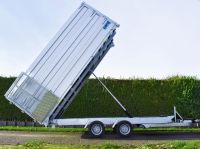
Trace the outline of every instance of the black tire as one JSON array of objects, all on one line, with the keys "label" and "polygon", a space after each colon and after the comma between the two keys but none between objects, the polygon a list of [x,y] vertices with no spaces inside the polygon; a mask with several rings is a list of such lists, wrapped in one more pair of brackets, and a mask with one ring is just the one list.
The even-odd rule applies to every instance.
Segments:
[{"label": "black tire", "polygon": [[132,133],[133,126],[128,122],[126,121],[122,121],[118,123],[117,126],[117,134],[121,137],[130,137],[130,136]]},{"label": "black tire", "polygon": [[89,126],[89,134],[90,136],[95,138],[99,138],[103,136],[105,132],[105,128],[103,123],[99,121],[96,121],[92,122]]}]

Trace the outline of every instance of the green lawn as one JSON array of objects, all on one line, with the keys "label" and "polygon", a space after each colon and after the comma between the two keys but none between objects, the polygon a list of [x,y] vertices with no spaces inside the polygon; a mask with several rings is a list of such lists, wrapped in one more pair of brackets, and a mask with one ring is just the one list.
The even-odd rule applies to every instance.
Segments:
[{"label": "green lawn", "polygon": [[123,145],[108,143],[103,144],[99,145],[73,145],[65,144],[60,145],[56,144],[50,144],[43,142],[30,142],[20,145],[12,146],[6,145],[1,147],[4,149],[75,149],[79,148],[84,149],[131,149],[135,148],[140,149],[199,149],[200,147],[200,141],[174,141],[176,142],[171,142],[152,144],[134,145]]},{"label": "green lawn", "polygon": [[[83,132],[87,131],[87,129],[81,128],[59,128],[43,127],[27,127],[11,126],[2,126],[4,127],[0,127],[0,131],[26,131],[43,132]],[[200,128],[149,128],[145,129],[141,128],[135,128],[134,131],[136,132],[153,131],[157,131],[174,132],[200,132]],[[107,130],[110,131],[112,130],[108,128]]]},{"label": "green lawn", "polygon": [[43,127],[28,127],[12,126],[2,126],[1,128],[0,126],[0,131],[26,131],[41,132],[83,132],[87,130],[83,128],[59,128]]}]

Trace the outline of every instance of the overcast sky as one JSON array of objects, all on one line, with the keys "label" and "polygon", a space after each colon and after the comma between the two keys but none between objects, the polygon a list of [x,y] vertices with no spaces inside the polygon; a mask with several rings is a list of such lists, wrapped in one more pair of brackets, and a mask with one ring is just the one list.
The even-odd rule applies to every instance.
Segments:
[{"label": "overcast sky", "polygon": [[[151,77],[158,78],[163,78],[174,75],[186,75],[195,76],[200,79],[200,0],[84,0],[94,7],[120,24],[115,39],[115,46],[109,52],[97,68],[95,72],[98,76],[109,76],[117,78],[125,78],[134,77],[147,78]],[[50,40],[64,23],[77,7],[81,4],[82,0],[6,0],[0,0],[0,75],[9,76],[17,76],[20,72],[25,71]]]}]

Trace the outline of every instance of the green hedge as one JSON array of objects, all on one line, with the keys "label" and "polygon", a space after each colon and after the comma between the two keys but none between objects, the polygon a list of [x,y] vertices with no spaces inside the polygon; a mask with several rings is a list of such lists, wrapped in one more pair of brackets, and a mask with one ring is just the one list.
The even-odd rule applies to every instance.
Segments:
[{"label": "green hedge", "polygon": [[13,105],[9,104],[9,101],[5,99],[4,95],[5,93],[9,88],[15,79],[14,77],[7,78],[5,77],[0,77],[0,119],[7,120],[32,120],[25,114],[21,113],[21,112],[18,108]]},{"label": "green hedge", "polygon": [[[125,106],[132,115],[137,116],[148,116],[167,115],[172,114],[173,106],[176,105],[179,112],[185,117],[200,118],[200,81],[193,77],[175,76],[162,80],[150,79],[146,80],[142,79],[134,79],[122,80],[106,78],[108,79],[101,79],[114,94]],[[96,79],[89,79],[86,83],[78,95],[70,106],[65,113],[63,117],[98,117],[121,116],[125,116],[123,112],[106,91],[102,87]],[[0,119],[8,119],[25,120],[30,119],[26,115],[21,113],[17,108],[12,105],[10,105],[3,95],[12,83],[15,78],[6,78],[0,77]]]}]

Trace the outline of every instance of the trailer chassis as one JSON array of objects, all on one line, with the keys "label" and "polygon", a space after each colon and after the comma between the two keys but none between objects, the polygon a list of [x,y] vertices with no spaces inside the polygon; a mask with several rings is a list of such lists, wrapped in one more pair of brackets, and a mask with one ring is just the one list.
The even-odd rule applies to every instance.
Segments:
[{"label": "trailer chassis", "polygon": [[89,134],[93,137],[99,137],[103,136],[106,127],[110,127],[122,137],[127,137],[131,135],[134,126],[135,127],[149,128],[164,127],[188,127],[190,126],[195,122],[197,121],[193,120],[184,120],[181,115],[177,112],[176,108],[174,105],[173,114],[174,115],[168,116],[164,116],[144,117],[133,117],[127,110],[105,85],[93,72],[91,72],[94,76],[107,91],[121,108],[125,113],[128,117],[119,117],[89,118],[81,118],[61,119],[54,119],[49,123],[53,126],[78,126],[86,128],[88,128],[89,132]]},{"label": "trailer chassis", "polygon": [[55,119],[51,121],[51,125],[54,126],[77,126],[81,127],[88,128],[89,134],[93,137],[102,137],[105,132],[105,128],[112,128],[114,132],[115,132],[122,137],[127,137],[131,135],[133,128],[137,127],[146,128],[170,127],[189,127],[196,121],[190,120],[184,120],[181,118],[176,116],[179,114],[174,106],[174,115],[169,116],[165,116],[145,117],[131,117],[133,118],[125,117],[117,117],[97,118],[82,118],[62,119]]}]

